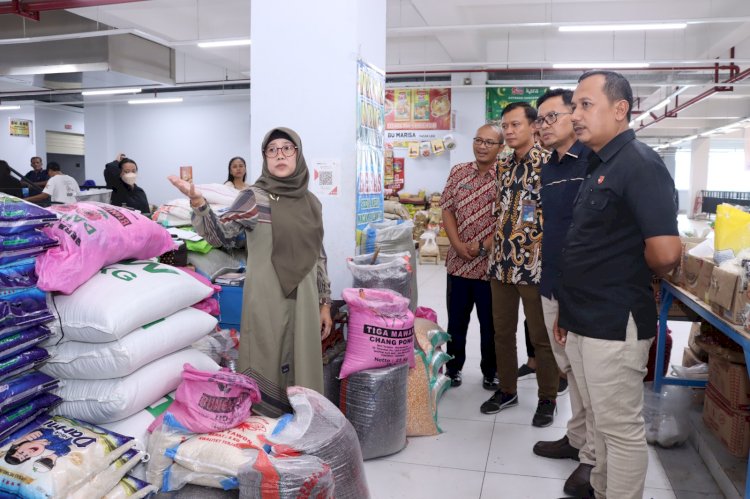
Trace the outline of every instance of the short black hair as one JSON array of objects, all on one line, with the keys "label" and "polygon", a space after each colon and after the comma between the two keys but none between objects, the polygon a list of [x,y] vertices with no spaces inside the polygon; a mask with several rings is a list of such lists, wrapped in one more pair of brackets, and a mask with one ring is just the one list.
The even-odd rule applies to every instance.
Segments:
[{"label": "short black hair", "polygon": [[532,105],[527,102],[523,101],[513,102],[507,105],[503,110],[500,117],[503,117],[509,112],[519,108],[523,108],[527,119],[531,124],[537,117],[537,111]]},{"label": "short black hair", "polygon": [[585,79],[593,76],[600,75],[604,76],[605,80],[603,91],[611,103],[621,100],[625,100],[628,104],[627,119],[628,123],[631,119],[631,112],[633,108],[633,95],[631,86],[628,80],[621,74],[613,71],[603,70],[592,70],[584,73],[578,80],[579,83]]},{"label": "short black hair", "polygon": [[135,165],[136,169],[136,171],[138,170],[138,166],[136,162],[133,160],[129,158],[124,158],[119,161],[118,166],[121,171],[123,167],[126,163],[131,163]]},{"label": "short black hair", "polygon": [[48,163],[47,168],[48,171],[54,171],[58,172],[61,171],[61,167],[58,163],[53,161]]},{"label": "short black hair", "polygon": [[547,100],[558,96],[562,97],[563,102],[565,105],[570,107],[572,104],[573,91],[568,89],[558,88],[553,89],[549,89],[541,96],[537,100],[536,105],[537,109]]}]

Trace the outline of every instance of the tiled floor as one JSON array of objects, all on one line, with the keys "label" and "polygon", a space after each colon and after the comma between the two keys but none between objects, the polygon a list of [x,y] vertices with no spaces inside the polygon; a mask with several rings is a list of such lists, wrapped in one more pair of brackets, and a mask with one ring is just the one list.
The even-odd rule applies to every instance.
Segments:
[{"label": "tiled floor", "polygon": [[[535,379],[519,381],[519,406],[493,415],[482,415],[478,406],[492,394],[482,388],[479,364],[479,332],[477,320],[473,317],[468,336],[463,386],[446,391],[439,405],[439,422],[445,432],[439,436],[410,438],[406,449],[394,455],[365,462],[365,469],[373,499],[399,498],[418,499],[488,499],[511,498],[549,499],[565,496],[562,489],[565,480],[578,464],[570,460],[552,460],[535,456],[530,449],[537,440],[554,440],[563,436],[570,411],[568,394],[558,399],[558,411],[553,426],[546,428],[534,428],[530,423],[537,400]],[[446,268],[442,265],[422,265],[418,267],[419,303],[437,311],[440,325],[447,324],[445,301]],[[649,447],[649,466],[644,497],[656,499],[674,499],[675,495],[655,451]],[[519,365],[526,360],[522,321],[519,317]],[[672,351],[681,352],[683,345],[678,339],[686,336],[678,335]]]}]

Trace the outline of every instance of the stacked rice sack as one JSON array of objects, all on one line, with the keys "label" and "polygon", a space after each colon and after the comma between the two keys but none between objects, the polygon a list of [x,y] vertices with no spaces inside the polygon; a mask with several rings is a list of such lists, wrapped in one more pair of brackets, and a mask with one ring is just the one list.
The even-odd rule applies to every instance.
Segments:
[{"label": "stacked rice sack", "polygon": [[400,452],[406,445],[406,417],[407,384],[410,368],[415,367],[414,346],[414,317],[408,306],[408,299],[395,292],[385,289],[358,289],[348,288],[343,291],[342,295],[349,309],[349,321],[347,345],[339,377],[343,379],[340,386],[339,408],[357,431],[364,460]]},{"label": "stacked rice sack", "polygon": [[[188,226],[192,225],[192,211],[187,198],[180,198],[168,202],[158,208],[154,213],[152,218],[163,226],[173,227]],[[239,192],[232,187],[221,184],[202,184],[195,186],[203,195],[214,211],[221,212],[226,210],[231,206]]]},{"label": "stacked rice sack", "polygon": [[[146,440],[146,427],[154,418],[154,412],[145,410],[177,388],[184,364],[189,363],[200,369],[218,371],[218,365],[206,355],[188,347],[213,330],[217,322],[214,317],[191,306],[211,296],[213,289],[180,269],[148,260],[174,248],[173,240],[163,227],[133,211],[101,203],[82,202],[52,207],[61,216],[55,224],[42,230],[61,244],[39,257],[36,264],[40,288],[50,292],[50,302],[56,316],[52,329],[54,335],[46,341],[51,357],[43,372],[63,379],[62,386],[54,392],[64,400],[53,413],[96,424],[118,423],[118,429],[129,428],[128,434]],[[127,418],[133,418],[133,425],[123,424]],[[139,442],[142,449],[147,442]]]},{"label": "stacked rice sack", "polygon": [[0,449],[0,493],[2,497],[86,499],[94,497],[102,497],[110,499],[135,499],[147,496],[155,491],[155,487],[126,474],[144,458],[145,454],[135,449],[134,439],[73,419],[55,416],[38,418],[14,434]]},{"label": "stacked rice sack", "polygon": [[438,434],[442,432],[438,424],[437,409],[439,401],[443,394],[450,386],[450,380],[442,371],[443,366],[451,357],[443,351],[443,346],[450,338],[449,334],[441,329],[437,324],[426,319],[417,317],[414,321],[415,339],[414,348],[416,367],[409,371],[407,403],[407,436],[426,436]]},{"label": "stacked rice sack", "polygon": [[35,256],[58,244],[39,230],[56,219],[54,213],[9,195],[0,193],[0,441],[5,440],[9,435],[59,403],[60,399],[49,392],[58,386],[58,380],[36,370],[49,356],[47,350],[38,346],[52,334],[45,324],[54,317],[47,306],[45,293],[37,287],[37,276],[35,270]]}]

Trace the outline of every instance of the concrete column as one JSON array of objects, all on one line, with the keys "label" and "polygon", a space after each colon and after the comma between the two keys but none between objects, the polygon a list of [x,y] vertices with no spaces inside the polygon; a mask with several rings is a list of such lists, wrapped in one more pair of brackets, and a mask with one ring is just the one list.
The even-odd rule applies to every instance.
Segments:
[{"label": "concrete column", "polygon": [[[452,96],[452,111],[456,111],[456,128],[452,133],[456,141],[456,146],[450,153],[451,166],[463,162],[472,161],[474,157],[472,140],[477,129],[485,123],[486,89],[487,73],[478,72],[474,73],[455,73],[451,74]],[[471,84],[465,85],[465,78],[470,78]]]},{"label": "concrete column", "polygon": [[298,132],[302,140],[308,167],[318,160],[336,160],[340,166],[340,183],[337,197],[322,196],[326,248],[334,298],[339,297],[342,289],[351,285],[351,277],[345,265],[346,257],[354,255],[355,245],[356,132],[357,58],[385,70],[386,0],[353,1],[345,0],[323,0],[312,2],[300,0],[278,0],[273,2],[256,1],[251,3],[251,78],[250,129],[251,156],[248,160],[248,180],[253,181],[260,173],[262,162],[261,141],[266,132],[275,126],[287,126]]},{"label": "concrete column", "polygon": [[710,146],[710,138],[697,138],[692,141],[691,146],[691,158],[690,179],[689,200],[690,206],[685,208],[690,218],[695,215],[694,210],[695,198],[699,195],[701,190],[707,189],[708,171],[708,165]]}]

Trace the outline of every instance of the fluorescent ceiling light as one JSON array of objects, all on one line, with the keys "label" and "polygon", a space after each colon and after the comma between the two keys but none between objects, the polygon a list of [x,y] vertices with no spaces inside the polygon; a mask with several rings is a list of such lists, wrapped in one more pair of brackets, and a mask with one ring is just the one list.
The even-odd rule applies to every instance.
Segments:
[{"label": "fluorescent ceiling light", "polygon": [[587,68],[598,69],[632,69],[645,68],[649,67],[649,63],[645,62],[600,62],[596,63],[588,62],[579,62],[575,63],[553,63],[553,69],[583,69]]},{"label": "fluorescent ceiling light", "polygon": [[630,31],[653,30],[661,30],[682,29],[686,28],[687,23],[651,23],[649,24],[618,24],[578,25],[559,26],[559,32],[590,32],[613,31]]},{"label": "fluorescent ceiling light", "polygon": [[116,88],[114,89],[90,90],[82,91],[82,95],[87,96],[110,95],[124,94],[133,93],[139,93],[143,90],[140,88]]},{"label": "fluorescent ceiling light", "polygon": [[214,48],[223,47],[242,46],[246,46],[251,44],[251,39],[236,39],[234,40],[213,41],[209,42],[200,42],[196,45],[201,48]]},{"label": "fluorescent ceiling light", "polygon": [[642,114],[647,115],[660,109],[667,106],[670,102],[671,98],[668,97],[647,110]]},{"label": "fluorescent ceiling light", "polygon": [[152,98],[150,99],[133,99],[128,101],[128,104],[152,104],[173,103],[178,103],[184,100],[181,98]]},{"label": "fluorescent ceiling light", "polygon": [[697,134],[689,136],[683,138],[682,141],[690,141],[695,139],[699,137],[698,136]]},{"label": "fluorescent ceiling light", "polygon": [[19,110],[21,106],[19,105],[0,105],[0,110]]}]

